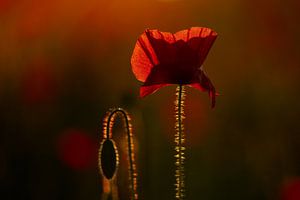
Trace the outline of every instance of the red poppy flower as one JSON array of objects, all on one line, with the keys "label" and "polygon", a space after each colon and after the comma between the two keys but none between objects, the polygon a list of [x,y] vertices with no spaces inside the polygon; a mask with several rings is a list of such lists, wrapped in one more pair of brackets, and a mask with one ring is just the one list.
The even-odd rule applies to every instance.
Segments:
[{"label": "red poppy flower", "polygon": [[146,30],[139,38],[135,46],[131,60],[132,71],[138,80],[144,83],[140,89],[140,96],[143,97],[153,93],[161,87],[171,84],[178,84],[191,86],[199,90],[208,92],[212,102],[212,107],[214,107],[216,94],[215,89],[212,83],[205,73],[202,68],[203,63],[211,47],[217,36],[216,32],[208,28],[198,27],[193,27],[189,29],[180,31],[174,34],[157,30]]},{"label": "red poppy flower", "polygon": [[58,152],[59,156],[64,164],[76,170],[81,170],[88,169],[93,166],[94,166],[96,159],[95,161],[97,150],[97,146],[93,138],[88,135],[85,131],[80,130],[71,128],[64,131],[62,133],[58,138],[57,143]]}]

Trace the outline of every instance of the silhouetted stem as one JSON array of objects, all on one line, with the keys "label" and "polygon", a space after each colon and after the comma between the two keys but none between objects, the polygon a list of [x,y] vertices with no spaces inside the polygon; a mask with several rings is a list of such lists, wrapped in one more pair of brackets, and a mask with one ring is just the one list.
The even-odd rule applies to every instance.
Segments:
[{"label": "silhouetted stem", "polygon": [[176,131],[175,136],[175,159],[176,159],[175,163],[176,169],[175,173],[176,183],[175,182],[176,190],[176,196],[175,194],[176,199],[183,200],[185,195],[184,192],[185,192],[184,177],[185,179],[184,172],[184,158],[185,160],[184,153],[185,148],[184,145],[185,139],[183,122],[184,116],[184,105],[185,93],[184,86],[180,85],[179,85],[176,90],[177,100],[176,98],[175,105],[175,110],[176,122],[175,127]]}]

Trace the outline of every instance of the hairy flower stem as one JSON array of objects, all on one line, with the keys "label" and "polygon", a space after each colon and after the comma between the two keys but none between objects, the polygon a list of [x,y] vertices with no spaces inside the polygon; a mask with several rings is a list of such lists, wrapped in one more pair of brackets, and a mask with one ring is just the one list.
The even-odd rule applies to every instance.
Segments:
[{"label": "hairy flower stem", "polygon": [[[130,193],[130,199],[132,200],[136,200],[138,199],[137,188],[137,175],[135,162],[134,153],[134,146],[133,141],[131,120],[128,113],[123,109],[121,108],[116,108],[109,112],[106,116],[104,120],[104,125],[103,136],[104,140],[112,140],[112,130],[114,123],[116,114],[120,114],[122,117],[124,121],[125,130],[127,135],[127,139],[128,163],[129,177],[130,185],[129,183]],[[99,166],[101,170],[101,164],[99,161]],[[101,153],[100,151],[99,154]],[[100,154],[99,157],[100,159]]]},{"label": "hairy flower stem", "polygon": [[184,129],[183,121],[184,117],[184,107],[185,91],[184,86],[180,85],[179,85],[176,90],[176,94],[177,98],[175,102],[175,114],[176,118],[175,131],[176,129],[175,138],[175,160],[176,158],[175,165],[176,166],[175,177],[176,181],[175,186],[176,186],[175,190],[176,194],[175,195],[176,199],[181,200],[183,200],[185,196],[185,185],[184,178],[185,180],[184,169],[184,162],[185,158],[184,153],[185,149],[184,144],[185,140]]}]

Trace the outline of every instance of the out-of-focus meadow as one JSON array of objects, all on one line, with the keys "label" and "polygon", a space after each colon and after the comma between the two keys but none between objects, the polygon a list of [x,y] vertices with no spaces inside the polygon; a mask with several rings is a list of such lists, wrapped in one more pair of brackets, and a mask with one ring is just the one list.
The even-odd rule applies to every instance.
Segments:
[{"label": "out-of-focus meadow", "polygon": [[[204,64],[205,69],[221,95],[217,99],[216,109],[210,109],[208,96],[193,89],[187,89],[186,112],[187,156],[186,171],[187,199],[222,200],[300,200],[300,93],[300,25],[300,1],[294,0],[239,0],[218,1],[214,0],[55,0],[0,0],[0,199],[48,200],[59,199],[88,200],[101,198],[102,180],[97,171],[97,150],[101,137],[101,119],[110,107],[123,107],[132,114],[136,144],[140,199],[151,200],[174,199],[174,182],[173,135],[175,86],[169,86],[142,100],[138,98],[140,84],[131,72],[130,57],[136,40],[146,27],[174,32],[193,26],[207,26],[217,31],[219,35]],[[126,162],[122,148],[124,139],[121,127],[117,125],[115,133],[121,154],[119,173],[121,199],[127,199]]]}]

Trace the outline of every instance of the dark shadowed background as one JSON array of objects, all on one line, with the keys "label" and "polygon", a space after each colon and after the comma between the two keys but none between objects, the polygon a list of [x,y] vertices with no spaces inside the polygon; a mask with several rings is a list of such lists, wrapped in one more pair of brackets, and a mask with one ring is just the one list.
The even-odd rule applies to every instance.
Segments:
[{"label": "dark shadowed background", "polygon": [[[121,106],[132,114],[137,153],[137,165],[140,173],[139,182],[140,199],[149,200],[174,199],[173,118],[174,111],[175,86],[169,86],[142,100],[138,98],[140,84],[131,72],[130,58],[136,40],[145,28],[156,28],[165,31],[175,32],[193,26],[203,26],[213,28],[219,35],[204,64],[205,70],[220,93],[215,110],[210,109],[208,96],[193,89],[187,89],[186,112],[187,155],[186,172],[187,200],[300,200],[300,92],[300,38],[300,1],[296,0],[218,0],[28,0],[0,0],[0,195],[0,199],[45,200],[61,199],[84,200],[101,199],[102,179],[97,170],[97,149],[101,140],[102,118],[108,108]],[[127,199],[127,179],[126,159],[121,153],[119,174],[121,199]],[[122,152],[123,131],[116,128],[116,139]]]}]

